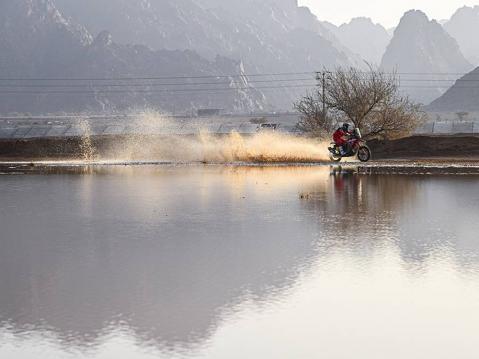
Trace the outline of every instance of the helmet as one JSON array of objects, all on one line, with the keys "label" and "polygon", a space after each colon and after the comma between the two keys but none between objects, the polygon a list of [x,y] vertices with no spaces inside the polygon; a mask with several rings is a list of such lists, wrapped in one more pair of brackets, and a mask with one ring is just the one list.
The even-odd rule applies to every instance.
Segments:
[{"label": "helmet", "polygon": [[351,126],[347,123],[343,123],[342,127],[341,127],[344,131],[348,132],[346,131],[349,131],[349,127]]}]

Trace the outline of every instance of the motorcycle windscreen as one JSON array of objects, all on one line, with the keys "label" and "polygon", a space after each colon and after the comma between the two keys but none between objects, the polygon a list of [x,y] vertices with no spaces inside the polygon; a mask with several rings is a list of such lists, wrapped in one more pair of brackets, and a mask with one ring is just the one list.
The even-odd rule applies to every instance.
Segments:
[{"label": "motorcycle windscreen", "polygon": [[362,136],[361,132],[359,128],[356,128],[355,131],[356,136],[361,139],[362,137]]}]

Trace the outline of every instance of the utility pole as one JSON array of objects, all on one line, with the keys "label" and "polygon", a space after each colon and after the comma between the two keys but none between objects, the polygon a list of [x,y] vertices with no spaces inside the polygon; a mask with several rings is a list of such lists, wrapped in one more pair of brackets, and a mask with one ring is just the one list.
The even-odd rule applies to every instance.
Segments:
[{"label": "utility pole", "polygon": [[326,117],[327,113],[326,103],[325,103],[324,99],[325,99],[326,79],[327,74],[329,74],[329,72],[325,71],[319,71],[321,72],[316,72],[316,80],[319,82],[321,82],[321,84],[318,83],[318,86],[321,86],[322,90],[322,112],[324,117]]}]

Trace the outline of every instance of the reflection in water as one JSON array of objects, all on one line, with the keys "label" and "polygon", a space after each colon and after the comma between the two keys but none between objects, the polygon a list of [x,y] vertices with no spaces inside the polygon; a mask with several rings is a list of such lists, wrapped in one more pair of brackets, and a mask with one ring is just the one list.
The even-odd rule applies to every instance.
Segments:
[{"label": "reflection in water", "polygon": [[393,241],[400,251],[403,262],[420,265],[430,256],[442,250],[453,250],[458,256],[458,260],[465,260],[477,247],[479,195],[479,182],[475,176],[467,177],[387,176],[359,176],[350,171],[344,173],[332,173],[328,188],[314,186],[309,189],[308,200],[303,202],[306,207],[321,214],[321,220],[317,222],[321,227],[321,236],[325,242],[334,241],[333,246],[337,248],[341,241],[345,241],[348,248],[353,248],[356,243],[362,252],[369,245],[384,245],[383,241]]},{"label": "reflection in water", "polygon": [[[46,326],[58,332],[62,340],[79,340],[88,345],[113,321],[122,320],[146,341],[159,340],[162,346],[185,346],[203,341],[216,326],[222,310],[248,298],[259,301],[272,297],[294,280],[299,267],[311,256],[311,240],[305,235],[307,230],[291,220],[289,228],[281,227],[283,209],[271,210],[271,203],[278,203],[269,186],[280,190],[285,184],[270,171],[257,169],[252,177],[246,179],[244,171],[235,169],[225,171],[188,169],[163,169],[137,173],[129,168],[118,174],[101,173],[97,176],[40,177],[3,178],[2,185],[5,193],[2,217],[1,285],[7,290],[1,299],[0,313],[17,327]],[[261,192],[270,199],[252,199]],[[288,172],[293,177],[300,175],[293,170]]]},{"label": "reflection in water", "polygon": [[[102,352],[102,345],[107,341],[119,342],[113,347],[144,348],[133,353],[139,357],[148,355],[145,348],[151,347],[167,356],[179,355],[192,356],[215,347],[218,335],[249,312],[244,308],[262,308],[267,312],[286,304],[299,293],[309,293],[306,283],[320,273],[334,279],[332,268],[355,268],[355,261],[375,263],[381,258],[398,255],[403,269],[419,277],[432,260],[444,255],[455,263],[457,271],[477,276],[479,246],[477,242],[479,198],[477,178],[470,177],[359,176],[353,173],[330,174],[329,168],[194,167],[126,168],[95,169],[90,174],[0,177],[0,189],[2,193],[0,256],[0,326],[0,357],[3,343],[9,344],[34,338],[52,353],[59,350],[42,335],[56,338],[66,352],[98,357],[110,357]],[[376,265],[387,271],[390,262]],[[355,302],[349,297],[349,306],[355,309]]]}]

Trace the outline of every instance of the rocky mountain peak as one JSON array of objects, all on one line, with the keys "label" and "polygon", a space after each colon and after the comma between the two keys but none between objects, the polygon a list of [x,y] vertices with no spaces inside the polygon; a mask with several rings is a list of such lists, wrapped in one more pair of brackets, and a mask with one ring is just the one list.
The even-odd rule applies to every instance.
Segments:
[{"label": "rocky mountain peak", "polygon": [[379,24],[375,24],[370,18],[362,17],[354,18],[348,23],[345,23],[333,30],[341,43],[354,52],[360,55],[363,59],[372,64],[379,64],[391,37],[383,26]]},{"label": "rocky mountain peak", "polygon": [[110,32],[105,30],[99,33],[94,40],[92,44],[94,46],[102,47],[106,47],[112,45],[113,41],[112,36]]},{"label": "rocky mountain peak", "polygon": [[[1,0],[0,5],[0,78],[20,77],[26,79],[20,83],[28,90],[23,93],[14,92],[0,96],[0,109],[1,113],[18,112],[28,112],[35,113],[105,111],[126,110],[132,107],[148,107],[168,111],[173,108],[185,111],[205,106],[226,109],[232,111],[253,111],[261,109],[265,106],[263,93],[242,83],[232,82],[227,91],[221,91],[188,97],[180,93],[175,96],[166,96],[165,91],[171,88],[156,86],[152,88],[147,84],[139,86],[123,82],[117,87],[109,89],[93,81],[88,84],[80,83],[78,91],[83,95],[75,96],[68,87],[68,81],[54,82],[60,90],[51,92],[49,81],[43,81],[30,88],[31,84],[27,78],[81,78],[162,77],[175,75],[188,76],[212,76],[212,82],[218,82],[217,88],[224,88],[223,82],[215,80],[226,75],[236,78],[244,73],[240,62],[225,58],[210,61],[202,57],[192,50],[153,50],[145,46],[133,44],[117,44],[109,31],[100,31],[93,41],[90,34],[60,12],[52,0]],[[12,88],[5,87],[5,90],[18,90],[18,84],[12,83]]]},{"label": "rocky mountain peak", "polygon": [[475,65],[479,65],[479,43],[474,39],[479,32],[479,6],[470,7],[464,6],[456,11],[449,21],[444,22],[444,29],[453,37],[457,40],[461,50],[469,61]]},{"label": "rocky mountain peak", "polygon": [[[349,25],[368,26],[375,26],[378,24],[374,24],[371,18],[365,17],[357,17],[350,20]],[[349,24],[344,24],[340,26],[346,26]]]},{"label": "rocky mountain peak", "polygon": [[[420,82],[421,88],[406,79],[403,85],[407,94],[420,102],[428,103],[442,94],[445,90],[437,80],[444,79],[436,74],[450,74],[467,72],[473,67],[463,56],[455,39],[450,36],[437,21],[428,19],[424,12],[417,10],[410,10],[403,16],[383,57],[381,67],[387,70],[394,70],[400,73],[418,74],[424,79],[428,79],[432,82]],[[424,77],[427,73],[432,75]]]},{"label": "rocky mountain peak", "polygon": [[464,6],[460,8],[455,12],[451,18],[451,20],[453,20],[457,18],[461,18],[464,19],[468,17],[470,18],[474,18],[479,15],[479,5],[474,5],[476,6]]},{"label": "rocky mountain peak", "polygon": [[417,24],[422,24],[424,25],[430,22],[429,18],[428,17],[424,12],[420,10],[413,9],[408,11],[407,11],[403,16],[400,21],[399,27],[404,26],[402,27],[409,26],[414,24],[419,25]]}]

